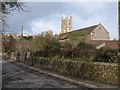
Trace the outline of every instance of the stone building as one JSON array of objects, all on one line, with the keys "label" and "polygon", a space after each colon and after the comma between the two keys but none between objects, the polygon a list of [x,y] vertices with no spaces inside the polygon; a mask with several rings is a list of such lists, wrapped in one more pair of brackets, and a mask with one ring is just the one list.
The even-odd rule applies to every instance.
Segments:
[{"label": "stone building", "polygon": [[93,30],[91,30],[90,35],[91,40],[109,40],[110,39],[109,32],[105,29],[103,25],[99,23],[98,25],[95,25]]},{"label": "stone building", "polygon": [[62,17],[61,26],[61,33],[65,33],[73,31],[72,30],[72,16],[68,17],[65,17],[67,18]]},{"label": "stone building", "polygon": [[114,49],[118,49],[119,47],[119,41],[117,40],[110,40],[110,35],[109,33],[101,23],[98,23],[100,24],[90,26],[85,28],[77,29],[79,30],[74,30],[72,31],[59,34],[58,37],[59,41],[62,42],[68,41],[73,45],[75,46],[76,45],[80,42],[90,43],[96,47],[96,49],[99,49],[104,47],[107,48]]},{"label": "stone building", "polygon": [[88,42],[95,40],[109,40],[110,38],[109,33],[100,22],[99,24],[91,26],[84,28],[83,28],[76,30],[68,32],[63,33],[59,35],[59,40],[62,41],[69,40],[70,39],[74,39],[72,40],[77,39],[77,41],[81,41]]}]

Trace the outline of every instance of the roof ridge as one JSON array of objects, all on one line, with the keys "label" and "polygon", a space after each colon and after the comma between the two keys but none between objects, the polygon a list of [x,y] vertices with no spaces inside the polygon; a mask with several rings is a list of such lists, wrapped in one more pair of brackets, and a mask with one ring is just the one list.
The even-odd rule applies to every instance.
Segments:
[{"label": "roof ridge", "polygon": [[70,33],[80,31],[86,29],[93,28],[91,27],[96,27],[100,24],[95,24],[97,25],[92,25],[87,27],[78,29],[70,32],[67,33]]},{"label": "roof ridge", "polygon": [[94,24],[96,25],[92,25],[85,27],[78,29],[77,30],[89,28],[94,26],[98,26],[100,24]]}]

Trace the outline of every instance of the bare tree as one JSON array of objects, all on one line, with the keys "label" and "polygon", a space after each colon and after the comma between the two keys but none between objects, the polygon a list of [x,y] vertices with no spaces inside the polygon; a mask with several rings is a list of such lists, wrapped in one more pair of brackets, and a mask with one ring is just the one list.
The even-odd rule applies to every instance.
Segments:
[{"label": "bare tree", "polygon": [[23,7],[24,5],[24,3],[20,2],[17,1],[19,0],[6,0],[8,1],[3,0],[5,1],[1,2],[2,13],[5,14],[9,14],[13,11],[15,10],[24,11]]},{"label": "bare tree", "polygon": [[[4,35],[5,30],[7,25],[7,16],[11,14],[14,10],[18,10],[20,13],[20,11],[24,11],[23,6],[24,8],[24,3],[20,2],[17,0],[2,0],[2,2],[0,2],[0,33],[2,33],[2,41],[0,41],[0,42],[4,43],[5,42]],[[2,49],[6,49],[4,47]],[[10,45],[9,43],[8,45]],[[4,45],[3,44],[3,46],[4,46]],[[12,50],[12,49],[11,48],[11,50]],[[4,50],[2,50],[2,51],[3,51]]]},{"label": "bare tree", "polygon": [[15,10],[22,11],[26,11],[22,8],[24,7],[24,3],[20,2],[17,1],[19,0],[2,0],[2,2],[0,2],[0,24],[1,28],[0,29],[0,33],[3,33],[3,30],[4,32],[7,25],[7,18],[6,20],[7,16],[8,15],[9,15]]}]

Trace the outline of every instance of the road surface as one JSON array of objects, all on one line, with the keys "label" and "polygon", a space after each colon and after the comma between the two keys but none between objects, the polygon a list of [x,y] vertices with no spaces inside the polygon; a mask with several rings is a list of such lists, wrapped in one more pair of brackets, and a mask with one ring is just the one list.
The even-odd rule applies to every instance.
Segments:
[{"label": "road surface", "polygon": [[4,61],[3,59],[2,66],[2,88],[82,88],[78,90],[88,90],[87,88],[83,87],[81,87],[77,85],[72,84],[66,81],[62,81],[62,80],[51,77],[45,74],[42,74],[38,72],[33,71],[27,68],[25,68],[21,66],[19,66],[13,63],[9,63],[8,61]]}]

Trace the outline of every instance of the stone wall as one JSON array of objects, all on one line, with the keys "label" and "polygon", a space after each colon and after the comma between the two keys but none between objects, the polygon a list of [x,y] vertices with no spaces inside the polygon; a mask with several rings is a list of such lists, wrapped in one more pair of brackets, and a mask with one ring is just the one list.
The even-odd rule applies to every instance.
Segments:
[{"label": "stone wall", "polygon": [[91,80],[99,81],[106,84],[116,84],[114,85],[118,84],[118,68],[117,64],[113,63],[102,63],[94,62],[96,63],[92,62],[84,62],[68,60],[53,59],[45,58],[38,57],[34,57],[30,59],[25,61],[26,64],[36,66],[34,67],[39,67],[45,69],[57,72],[61,74],[72,75],[70,76],[78,77],[82,79],[86,79]]},{"label": "stone wall", "polygon": [[20,56],[19,57],[15,57],[16,54],[12,54],[9,56],[10,55],[6,55],[4,56],[10,59],[14,59],[14,60],[19,58],[19,60],[16,60],[16,61],[24,63],[28,65],[37,67],[42,68],[48,70],[49,70],[60,73],[60,74],[69,75],[74,76],[72,77],[77,77],[81,79],[93,80],[101,82],[105,84],[109,84],[116,85],[118,84],[118,64],[116,63],[108,63],[92,62],[78,61],[62,59],[54,59],[38,57],[32,57],[32,54],[31,57],[25,58],[27,56],[24,54],[20,54]]},{"label": "stone wall", "polygon": [[92,33],[91,41],[92,40],[109,40],[110,38],[108,31],[107,31],[100,23],[96,29],[95,27],[95,29]]}]

